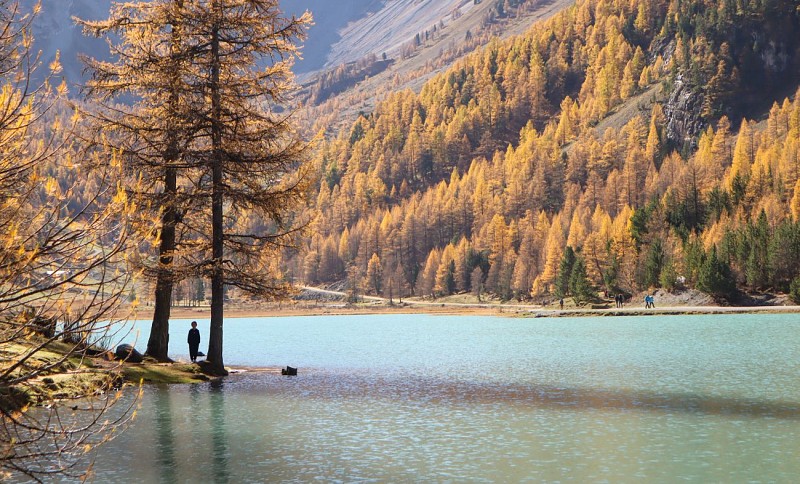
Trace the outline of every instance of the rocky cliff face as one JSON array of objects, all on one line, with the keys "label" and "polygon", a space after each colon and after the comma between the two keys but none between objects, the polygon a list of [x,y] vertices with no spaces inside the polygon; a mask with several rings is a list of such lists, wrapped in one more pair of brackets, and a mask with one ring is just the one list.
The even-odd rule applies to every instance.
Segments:
[{"label": "rocky cliff face", "polygon": [[687,145],[693,148],[696,147],[697,138],[705,126],[705,122],[700,115],[704,99],[703,94],[693,90],[683,81],[682,76],[678,75],[675,81],[674,86],[663,106],[664,114],[667,120],[666,125],[666,137],[674,146],[679,148]]}]

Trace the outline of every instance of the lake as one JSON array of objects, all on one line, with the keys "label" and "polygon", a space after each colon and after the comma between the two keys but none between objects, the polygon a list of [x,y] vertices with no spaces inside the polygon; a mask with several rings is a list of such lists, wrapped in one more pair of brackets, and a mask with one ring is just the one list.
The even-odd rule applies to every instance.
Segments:
[{"label": "lake", "polygon": [[[134,425],[98,452],[93,482],[538,482],[542,481],[611,482],[795,482],[800,472],[800,316],[793,314],[522,319],[518,318],[416,315],[333,316],[225,320],[226,365],[298,366],[296,378],[254,372],[230,376],[220,383],[147,387]],[[186,342],[189,320],[171,324],[172,355],[188,360]],[[200,321],[203,351],[207,345],[208,321]],[[144,349],[149,324],[145,322],[136,347]]]}]

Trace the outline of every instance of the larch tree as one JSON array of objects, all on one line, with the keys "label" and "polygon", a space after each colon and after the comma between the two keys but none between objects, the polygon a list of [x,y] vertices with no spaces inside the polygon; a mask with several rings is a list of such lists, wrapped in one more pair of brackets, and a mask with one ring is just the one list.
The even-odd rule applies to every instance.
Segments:
[{"label": "larch tree", "polygon": [[800,180],[799,178],[794,187],[794,193],[791,202],[790,209],[795,221],[797,222],[800,221]]},{"label": "larch tree", "polygon": [[[90,345],[103,338],[113,338],[119,321],[128,315],[120,311],[120,301],[128,294],[130,275],[124,260],[128,239],[125,221],[137,209],[117,187],[120,164],[115,160],[105,164],[91,152],[80,153],[72,144],[79,121],[63,101],[66,85],[50,85],[60,68],[56,59],[40,84],[34,81],[41,60],[30,52],[32,23],[39,9],[23,14],[17,2],[0,1],[0,356],[0,480],[34,481],[79,478],[87,474],[81,460],[128,418],[130,412],[106,412],[116,401],[114,372],[105,372],[92,379],[82,360],[91,350]],[[73,369],[63,383],[72,378],[81,379],[81,396],[86,398],[81,405],[70,409],[56,399],[57,392],[45,388],[48,374],[64,372],[67,367]],[[53,176],[62,168],[76,175],[71,181]],[[37,401],[41,408],[29,412],[29,405]]]},{"label": "larch tree", "polygon": [[534,283],[533,295],[537,295],[551,292],[551,286],[557,277],[559,264],[561,260],[565,245],[565,241],[562,226],[559,216],[555,216],[548,232],[547,240],[544,252],[546,255],[542,272]]},{"label": "larch tree", "polygon": [[435,297],[434,286],[435,288],[435,281],[441,257],[441,252],[437,249],[433,249],[428,256],[424,267],[417,280],[417,285],[416,294],[420,296],[430,296]]},{"label": "larch tree", "polygon": [[455,259],[456,253],[454,245],[448,244],[443,250],[440,258],[439,263],[434,280],[433,292],[439,295],[449,295],[455,292]]},{"label": "larch tree", "polygon": [[747,120],[743,120],[739,131],[734,149],[728,184],[733,185],[735,180],[740,179],[746,179],[750,173],[750,169],[755,157],[754,139],[753,138],[754,134],[751,126]]},{"label": "larch tree", "polygon": [[374,294],[379,295],[382,293],[383,271],[381,260],[377,253],[374,252],[368,263],[366,275],[367,281],[369,288]]},{"label": "larch tree", "polygon": [[[300,17],[282,18],[277,0],[186,0],[187,28],[183,35],[194,48],[185,76],[194,96],[190,112],[191,120],[200,130],[191,147],[190,155],[200,166],[201,175],[196,179],[198,196],[210,210],[210,223],[199,227],[208,244],[203,252],[205,272],[211,279],[211,318],[207,358],[210,372],[224,374],[223,347],[224,286],[229,285],[266,297],[280,297],[287,289],[269,268],[270,256],[291,242],[298,226],[290,211],[304,198],[309,180],[308,165],[303,163],[307,156],[308,144],[301,140],[293,127],[291,113],[282,112],[279,108],[289,102],[294,86],[291,65],[298,52],[297,42],[303,39],[311,18],[309,12]],[[237,223],[243,213],[252,213],[262,220],[266,230],[259,234]]]},{"label": "larch tree", "polygon": [[[167,301],[173,285],[181,276],[174,256],[180,255],[180,268],[211,278],[211,320],[207,358],[210,372],[225,374],[222,356],[223,299],[226,284],[265,297],[279,297],[287,288],[271,268],[270,256],[290,243],[299,225],[291,211],[306,194],[308,166],[304,163],[308,146],[294,131],[291,111],[282,110],[294,89],[291,65],[298,52],[296,42],[303,39],[311,14],[283,19],[276,0],[155,0],[117,5],[108,21],[83,23],[91,32],[103,35],[118,33],[122,42],[114,48],[122,61],[119,66],[90,62],[95,74],[90,88],[105,95],[132,94],[138,101],[131,110],[133,117],[109,115],[103,119],[133,138],[122,147],[135,158],[136,167],[155,183],[153,208],[161,219],[158,233],[159,259],[153,267],[157,281],[157,300]],[[166,325],[168,308],[154,317],[155,339],[152,353],[166,359]]]},{"label": "larch tree", "polygon": [[[193,46],[182,38],[187,22],[184,0],[158,0],[149,2],[113,4],[108,20],[93,22],[78,20],[88,34],[108,38],[119,38],[118,42],[109,41],[111,53],[117,60],[109,62],[89,58],[83,59],[92,75],[86,86],[87,96],[96,103],[87,111],[93,122],[93,135],[90,142],[98,143],[110,152],[119,153],[125,163],[128,180],[127,188],[147,216],[160,220],[154,238],[150,224],[139,224],[141,238],[156,246],[157,257],[138,258],[146,276],[155,281],[154,312],[146,353],[161,361],[169,361],[168,350],[169,320],[174,284],[199,271],[180,254],[192,232],[182,223],[185,215],[193,210],[192,186],[189,180],[194,161],[187,157],[189,146],[198,129],[187,124],[190,92],[184,81],[183,73],[193,54]],[[144,188],[135,191],[132,186]]]}]

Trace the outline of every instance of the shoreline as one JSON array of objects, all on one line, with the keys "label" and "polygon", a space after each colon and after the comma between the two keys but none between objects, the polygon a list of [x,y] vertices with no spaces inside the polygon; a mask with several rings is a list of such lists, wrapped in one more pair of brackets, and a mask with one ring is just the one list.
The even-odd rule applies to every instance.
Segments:
[{"label": "shoreline", "polygon": [[[351,305],[333,304],[285,304],[227,308],[226,316],[232,318],[318,316],[413,314],[454,315],[530,318],[634,317],[674,315],[681,316],[727,314],[800,314],[800,306],[701,306],[681,305],[657,307],[651,309],[635,306],[619,308],[610,307],[570,308],[561,309],[556,307],[515,304],[477,304],[446,302],[439,303],[417,302],[394,306],[372,303]],[[137,363],[115,361],[110,351],[105,351],[95,356],[76,360],[74,365],[55,368],[29,382],[30,391],[19,394],[24,397],[17,402],[21,408],[26,404],[37,405],[67,401],[85,395],[86,385],[102,387],[108,378],[123,378],[127,385],[148,384],[182,384],[207,382],[221,377],[204,373],[202,365],[178,360],[171,363],[160,363],[150,359]],[[282,367],[228,365],[226,369],[230,376],[252,373],[264,373],[281,377]],[[208,315],[209,307],[179,308],[172,310],[172,319],[201,319]],[[52,342],[42,356],[63,354],[68,348],[63,343]],[[134,316],[140,319],[152,317],[152,312],[139,310]],[[17,350],[22,351],[37,340],[31,340]]]},{"label": "shoreline", "polygon": [[[312,307],[294,307],[283,303],[280,308],[268,305],[261,305],[257,307],[228,309],[225,316],[231,318],[371,315],[404,314],[463,315],[470,316],[536,318],[624,317],[716,315],[723,314],[800,314],[800,306],[694,306],[684,305],[659,307],[648,309],[638,306],[599,308],[558,308],[528,305],[509,304],[416,303],[393,306],[372,304],[342,305],[319,305]],[[216,377],[203,374],[200,366],[182,360],[172,363],[146,363],[140,366],[149,374],[143,378],[146,384],[161,383],[199,383],[222,377]],[[226,367],[230,376],[252,373],[263,373],[280,376],[282,367],[270,366],[251,366],[231,365]],[[177,307],[172,310],[171,319],[201,319],[210,309],[201,307],[184,308]],[[124,363],[125,369],[137,368],[138,364]],[[158,367],[164,368],[171,376],[159,374]],[[139,311],[136,316],[142,318],[151,314]],[[129,382],[135,382],[129,372],[126,376]]]},{"label": "shoreline", "polygon": [[[775,314],[800,313],[800,305],[774,306],[696,306],[687,305],[666,306],[647,309],[643,307],[631,306],[620,308],[611,307],[571,308],[560,309],[551,306],[512,304],[482,304],[414,302],[391,306],[376,304],[336,305],[292,305],[283,304],[279,306],[267,305],[254,305],[249,307],[233,306],[225,308],[225,318],[254,318],[367,315],[403,314],[461,315],[470,316],[561,317],[609,317],[678,315],[777,313]],[[170,319],[210,319],[210,307],[172,307]],[[142,320],[152,319],[152,308],[137,308],[131,319]]]}]

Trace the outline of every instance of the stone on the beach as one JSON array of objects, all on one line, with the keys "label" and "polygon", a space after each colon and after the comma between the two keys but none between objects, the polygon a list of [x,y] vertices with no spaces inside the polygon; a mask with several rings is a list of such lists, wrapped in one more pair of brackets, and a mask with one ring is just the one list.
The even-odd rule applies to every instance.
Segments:
[{"label": "stone on the beach", "polygon": [[290,376],[296,376],[297,374],[297,368],[289,366],[285,367],[287,368],[281,370],[281,374],[283,375]]},{"label": "stone on the beach", "polygon": [[116,348],[115,355],[117,359],[123,360],[132,363],[141,363],[143,360],[143,355],[137,351],[134,347],[128,344],[121,344]]}]

